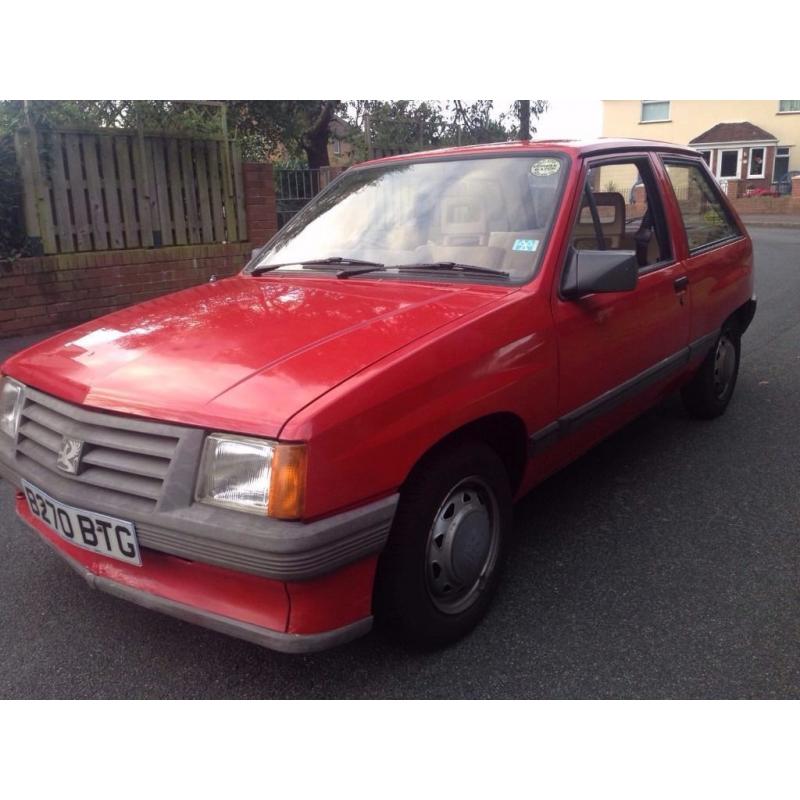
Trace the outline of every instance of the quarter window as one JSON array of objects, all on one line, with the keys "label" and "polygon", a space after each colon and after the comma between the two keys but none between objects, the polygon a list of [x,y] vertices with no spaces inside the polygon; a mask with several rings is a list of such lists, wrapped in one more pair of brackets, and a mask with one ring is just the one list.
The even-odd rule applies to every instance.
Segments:
[{"label": "quarter window", "polygon": [[670,101],[644,100],[641,103],[641,122],[658,122],[669,121],[670,107]]},{"label": "quarter window", "polygon": [[690,253],[740,234],[738,229],[712,183],[698,166],[690,164],[666,162],[665,166],[671,182],[680,210],[686,232]]},{"label": "quarter window", "polygon": [[779,113],[800,113],[800,100],[779,100]]}]

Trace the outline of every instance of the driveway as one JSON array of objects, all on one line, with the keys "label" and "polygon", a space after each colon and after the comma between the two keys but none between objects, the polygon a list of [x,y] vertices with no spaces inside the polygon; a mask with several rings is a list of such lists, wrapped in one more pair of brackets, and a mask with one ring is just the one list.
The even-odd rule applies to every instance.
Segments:
[{"label": "driveway", "polygon": [[800,230],[755,228],[759,311],[744,340],[739,384],[727,415],[711,423],[689,420],[675,397],[652,410],[529,495],[516,509],[516,539],[502,589],[486,620],[469,638],[444,651],[425,654],[404,649],[379,632],[337,650],[312,656],[287,657],[155,614],[91,590],[13,515],[11,486],[0,482],[0,697],[411,698],[800,697]]}]

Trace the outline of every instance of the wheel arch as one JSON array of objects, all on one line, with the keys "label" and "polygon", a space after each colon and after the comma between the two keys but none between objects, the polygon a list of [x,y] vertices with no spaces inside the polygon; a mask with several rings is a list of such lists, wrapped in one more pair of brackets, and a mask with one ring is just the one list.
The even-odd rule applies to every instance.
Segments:
[{"label": "wheel arch", "polygon": [[752,297],[740,306],[727,318],[726,323],[731,322],[735,325],[740,336],[744,334],[754,317],[756,309],[756,298]]},{"label": "wheel arch", "polygon": [[485,443],[495,451],[504,463],[508,474],[512,495],[516,493],[521,484],[527,462],[528,446],[528,435],[525,423],[518,415],[512,412],[496,412],[471,421],[450,432],[425,451],[417,460],[406,477],[404,485],[417,473],[434,454],[464,441],[477,440]]}]

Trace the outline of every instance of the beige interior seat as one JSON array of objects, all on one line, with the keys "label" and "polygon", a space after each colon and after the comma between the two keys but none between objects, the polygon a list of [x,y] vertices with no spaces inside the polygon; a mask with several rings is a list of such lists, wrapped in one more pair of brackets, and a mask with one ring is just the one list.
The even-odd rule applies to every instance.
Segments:
[{"label": "beige interior seat", "polygon": [[441,238],[440,243],[444,246],[486,246],[488,237],[488,231],[486,210],[478,198],[470,197],[453,196],[443,198],[440,207],[440,226]]},{"label": "beige interior seat", "polygon": [[[625,201],[623,195],[617,192],[593,192],[606,249],[635,249],[635,242],[633,237],[627,236],[625,231],[626,211]],[[597,245],[597,238],[595,228],[588,203],[584,201],[574,231],[573,246],[577,249],[595,249]]]}]

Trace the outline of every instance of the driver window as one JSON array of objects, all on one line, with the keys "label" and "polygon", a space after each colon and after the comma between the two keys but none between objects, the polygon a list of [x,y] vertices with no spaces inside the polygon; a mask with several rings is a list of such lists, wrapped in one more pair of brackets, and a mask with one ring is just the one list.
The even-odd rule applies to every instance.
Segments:
[{"label": "driver window", "polygon": [[583,197],[580,211],[573,232],[571,242],[574,249],[626,250],[636,254],[640,269],[648,268],[668,258],[670,254],[661,228],[656,221],[656,210],[658,206],[653,203],[648,186],[652,183],[643,179],[642,170],[648,169],[647,164],[630,161],[593,166],[588,172],[587,183],[596,211],[596,220],[586,192]]}]

